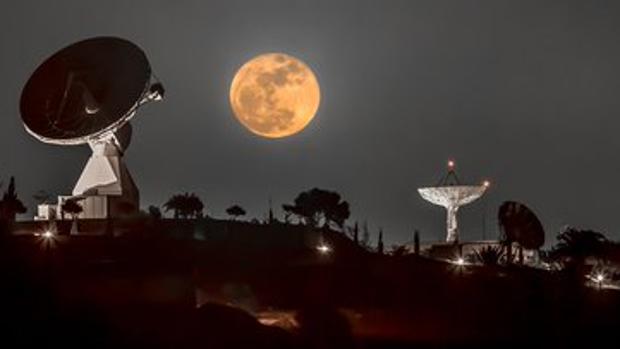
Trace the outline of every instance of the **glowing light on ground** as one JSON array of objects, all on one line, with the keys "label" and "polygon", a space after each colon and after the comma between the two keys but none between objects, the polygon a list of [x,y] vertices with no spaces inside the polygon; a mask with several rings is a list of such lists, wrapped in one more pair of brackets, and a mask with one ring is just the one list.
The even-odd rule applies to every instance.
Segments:
[{"label": "glowing light on ground", "polygon": [[323,243],[320,243],[316,248],[319,253],[324,254],[328,254],[332,252],[332,248],[328,245]]},{"label": "glowing light on ground", "polygon": [[452,263],[458,266],[462,266],[466,265],[466,263],[464,259],[465,258],[459,257],[452,262]]}]

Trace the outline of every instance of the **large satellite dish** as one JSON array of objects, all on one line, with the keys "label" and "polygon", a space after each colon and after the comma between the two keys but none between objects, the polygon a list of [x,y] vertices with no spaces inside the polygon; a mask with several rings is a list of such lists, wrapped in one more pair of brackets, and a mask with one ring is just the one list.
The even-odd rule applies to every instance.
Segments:
[{"label": "large satellite dish", "polygon": [[500,207],[498,213],[498,220],[505,239],[510,242],[516,242],[525,249],[532,250],[539,249],[544,243],[544,230],[540,221],[534,213],[528,207],[521,203],[512,201],[506,201]]},{"label": "large satellite dish", "polygon": [[489,183],[485,181],[482,185],[462,185],[455,172],[455,163],[452,161],[448,161],[448,171],[436,186],[428,187],[418,188],[418,192],[423,199],[433,204],[444,207],[447,213],[446,222],[447,235],[446,236],[446,242],[453,243],[458,242],[459,238],[459,234],[457,218],[457,213],[460,207],[472,203],[481,197],[487,191]]},{"label": "large satellite dish", "polygon": [[[154,77],[145,54],[138,46],[126,40],[112,37],[97,37],[75,43],[62,49],[43,62],[34,72],[26,83],[21,95],[20,110],[25,129],[36,138],[46,143],[64,145],[89,144],[93,152],[73,192],[73,197],[80,196],[86,206],[84,212],[85,218],[102,218],[113,216],[117,202],[130,203],[138,208],[138,192],[121,158],[129,143],[132,132],[129,122],[140,106],[149,101],[162,99],[164,90],[162,86]],[[92,212],[88,211],[90,203],[94,207]]]},{"label": "large satellite dish", "polygon": [[81,144],[107,137],[133,117],[138,107],[149,100],[160,98],[163,91],[160,84],[153,83],[150,65],[144,53],[138,46],[124,39],[108,37],[99,37],[78,42],[61,50],[49,58],[35,70],[23,89],[20,104],[22,119],[27,130],[34,136],[44,142],[56,144]]}]

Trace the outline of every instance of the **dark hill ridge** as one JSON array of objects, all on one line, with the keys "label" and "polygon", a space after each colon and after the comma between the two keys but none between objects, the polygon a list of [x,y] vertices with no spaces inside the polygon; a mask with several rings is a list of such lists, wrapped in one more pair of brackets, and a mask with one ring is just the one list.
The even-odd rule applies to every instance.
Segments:
[{"label": "dark hill ridge", "polygon": [[[20,235],[2,241],[2,267],[10,285],[22,285],[3,289],[5,306],[16,311],[15,304],[32,309],[32,300],[57,310],[86,306],[115,331],[121,333],[131,327],[127,319],[151,324],[154,335],[167,337],[172,330],[184,333],[179,319],[194,310],[196,293],[208,304],[226,304],[245,309],[253,314],[272,309],[302,314],[316,320],[326,316],[341,324],[334,316],[344,313],[352,335],[361,340],[377,343],[398,342],[448,345],[486,343],[524,343],[530,340],[569,344],[574,340],[589,340],[606,337],[620,321],[620,299],[617,292],[588,289],[558,275],[527,268],[494,268],[467,266],[461,269],[453,265],[412,255],[397,257],[383,256],[365,251],[339,232],[313,230],[299,225],[265,224],[211,220],[187,221],[163,220],[114,222],[117,237],[107,235],[79,236],[59,235],[53,248],[46,249],[39,237]],[[93,227],[92,233],[105,231],[105,222],[82,221],[79,228]],[[333,248],[332,253],[322,254],[315,248],[321,237]],[[20,232],[34,228],[34,223],[22,223],[17,227]],[[61,233],[69,232],[68,221],[58,226]],[[151,320],[156,313],[166,314],[167,319]]]},{"label": "dark hill ridge", "polygon": [[[55,280],[64,280],[55,283],[70,293],[81,288],[76,286],[66,287],[65,279],[96,280],[100,277],[115,280],[115,287],[128,286],[125,297],[120,290],[116,293],[92,292],[99,302],[134,302],[143,297],[151,299],[142,288],[123,281],[141,279],[145,277],[180,278],[191,288],[191,292],[178,292],[162,298],[173,300],[177,297],[188,298],[175,300],[182,303],[194,304],[193,287],[202,283],[235,283],[235,278],[256,277],[264,274],[266,278],[300,268],[311,268],[330,263],[346,263],[362,259],[369,253],[338,232],[328,230],[320,231],[300,225],[274,224],[258,224],[243,222],[207,219],[195,220],[135,220],[115,221],[110,230],[110,222],[103,220],[80,220],[79,227],[80,235],[70,236],[71,222],[63,221],[57,223],[58,235],[48,242],[41,236],[33,236],[33,232],[40,234],[48,229],[46,222],[19,222],[15,228],[17,235],[9,239],[11,253],[31,267],[34,274],[52,270]],[[316,250],[320,241],[327,243],[333,251],[328,255],[323,255]],[[90,294],[76,291],[76,296],[86,297]],[[290,276],[281,276],[285,279],[292,280]]]},{"label": "dark hill ridge", "polygon": [[[240,248],[263,249],[283,248],[287,249],[306,248],[315,248],[322,234],[338,244],[339,250],[353,253],[363,251],[358,246],[338,232],[327,229],[313,229],[303,225],[276,222],[269,224],[206,218],[202,219],[156,219],[136,218],[113,221],[92,219],[78,221],[78,230],[81,235],[96,236],[107,235],[131,237],[147,237],[152,238],[171,237],[179,239],[190,239],[211,244],[223,245],[232,244]],[[15,235],[29,235],[46,231],[50,225],[47,221],[16,222],[12,230]],[[72,221],[65,220],[56,222],[58,235],[70,235]]]}]

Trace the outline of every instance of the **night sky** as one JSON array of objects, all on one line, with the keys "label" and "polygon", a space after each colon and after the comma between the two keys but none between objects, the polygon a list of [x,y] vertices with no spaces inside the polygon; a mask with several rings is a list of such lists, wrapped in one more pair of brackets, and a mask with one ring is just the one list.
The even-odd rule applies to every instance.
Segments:
[{"label": "night sky", "polygon": [[[292,201],[299,191],[317,187],[339,191],[351,204],[352,220],[367,221],[374,235],[381,226],[388,244],[410,241],[414,227],[420,230],[423,241],[444,239],[444,211],[421,200],[415,188],[435,184],[444,173],[447,159],[455,158],[461,179],[475,184],[489,178],[493,185],[487,197],[461,210],[462,239],[480,239],[485,206],[487,214],[487,237],[496,237],[496,209],[503,200],[521,200],[538,213],[551,241],[565,224],[601,230],[616,240],[620,237],[617,226],[620,167],[618,130],[620,125],[620,3],[612,1],[359,1],[162,1],[19,1],[4,3],[0,12],[0,78],[3,86],[0,95],[0,177],[7,183],[9,175],[16,175],[19,194],[34,214],[33,194],[40,188],[54,195],[70,193],[90,153],[88,146],[61,147],[43,144],[24,132],[17,107],[21,90],[30,73],[48,56],[70,43],[93,36],[119,36],[136,42],[147,54],[155,73],[167,88],[165,101],[144,106],[133,121],[134,139],[125,159],[141,192],[143,206],[163,203],[171,194],[190,190],[201,196],[211,216],[225,217],[224,209],[236,202],[247,209],[250,217],[265,217],[270,196],[280,216],[280,204]],[[321,86],[321,105],[313,122],[300,134],[281,140],[263,139],[249,132],[233,117],[228,99],[229,86],[236,70],[248,59],[265,52],[283,52],[300,58],[314,70]]]}]

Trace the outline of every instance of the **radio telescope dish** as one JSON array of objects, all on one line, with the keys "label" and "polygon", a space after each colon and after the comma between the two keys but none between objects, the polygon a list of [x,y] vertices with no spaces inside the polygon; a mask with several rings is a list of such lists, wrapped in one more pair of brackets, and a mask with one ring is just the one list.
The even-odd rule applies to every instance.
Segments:
[{"label": "radio telescope dish", "polygon": [[21,95],[20,108],[23,122],[28,132],[43,142],[57,144],[82,144],[103,137],[119,128],[133,116],[137,108],[148,98],[151,87],[151,68],[144,52],[134,44],[124,39],[109,37],[99,37],[78,42],[61,50],[43,62],[35,71],[26,84]]},{"label": "radio telescope dish", "polygon": [[429,187],[419,188],[418,192],[423,199],[431,203],[445,208],[447,214],[446,221],[447,231],[446,242],[453,243],[458,241],[459,236],[457,217],[457,213],[459,208],[472,202],[478,199],[484,194],[488,187],[487,181],[482,185],[464,185],[460,183],[455,171],[455,165],[453,161],[448,161],[448,172],[435,187]]},{"label": "radio telescope dish", "polygon": [[121,152],[124,152],[130,145],[133,132],[133,127],[132,129],[131,123],[128,122],[119,129],[114,133],[115,144]]},{"label": "radio telescope dish", "polygon": [[516,242],[525,249],[532,250],[539,249],[544,243],[545,238],[543,226],[537,216],[528,207],[521,203],[512,201],[506,201],[500,207],[498,213],[498,220],[505,239],[509,242]]},{"label": "radio telescope dish", "polygon": [[137,210],[139,206],[138,192],[128,171],[121,159],[130,142],[132,131],[129,121],[143,104],[155,100],[161,100],[164,92],[163,87],[154,77],[146,55],[138,46],[124,39],[111,37],[97,37],[84,40],[65,47],[44,61],[34,72],[24,86],[20,101],[21,117],[26,130],[42,142],[63,145],[89,144],[93,152],[74,189],[72,197],[59,199],[58,206],[68,199],[81,199],[84,210],[83,218],[106,218],[114,215],[117,206],[127,207],[128,202]]}]

